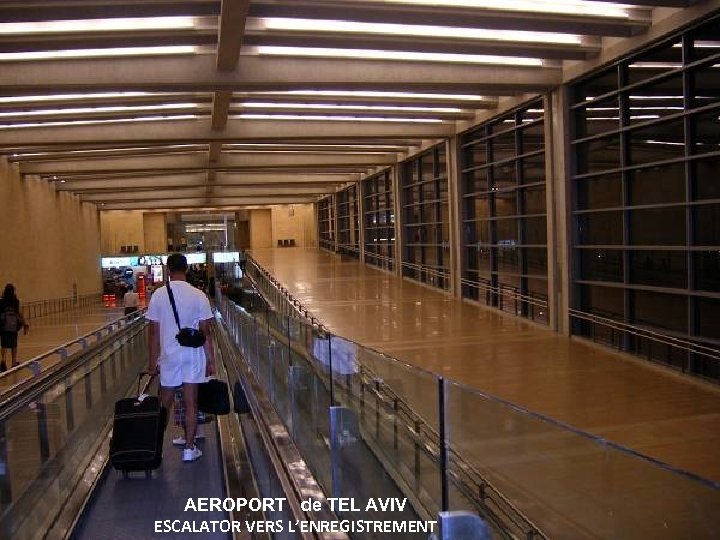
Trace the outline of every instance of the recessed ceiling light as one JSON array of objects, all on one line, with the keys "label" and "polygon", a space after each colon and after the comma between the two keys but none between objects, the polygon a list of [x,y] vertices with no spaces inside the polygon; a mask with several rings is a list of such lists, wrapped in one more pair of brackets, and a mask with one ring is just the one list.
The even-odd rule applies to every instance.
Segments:
[{"label": "recessed ceiling light", "polygon": [[307,103],[293,103],[246,102],[239,104],[245,108],[256,108],[269,109],[276,108],[281,109],[285,108],[294,109],[325,109],[344,110],[391,111],[424,112],[455,113],[460,113],[464,110],[459,108],[439,107],[403,106],[389,106],[375,105],[371,106],[363,105],[347,105],[329,104]]},{"label": "recessed ceiling light", "polygon": [[109,112],[129,112],[179,109],[196,108],[200,107],[200,104],[194,103],[177,103],[173,104],[142,105],[134,106],[119,106],[70,108],[14,112],[0,112],[0,118],[11,116],[48,116],[68,114],[87,114]]},{"label": "recessed ceiling light", "polygon": [[0,61],[13,61],[76,58],[92,58],[124,56],[165,55],[194,54],[198,49],[194,46],[157,46],[155,47],[137,47],[115,48],[83,49],[56,50],[44,51],[33,51],[0,53]]},{"label": "recessed ceiling light", "polygon": [[350,49],[272,46],[258,46],[249,48],[251,52],[262,55],[349,58],[384,60],[437,62],[515,66],[534,67],[543,67],[543,59],[507,56],[443,53],[435,53],[377,50],[369,49]]},{"label": "recessed ceiling light", "polygon": [[454,100],[465,101],[477,101],[496,100],[480,95],[456,94],[421,93],[386,91],[367,91],[345,90],[319,90],[305,89],[303,90],[293,90],[276,92],[272,91],[242,92],[237,92],[233,94],[237,96],[287,95],[298,96],[346,97],[351,98],[397,98],[420,99]]},{"label": "recessed ceiling light", "polygon": [[137,92],[117,92],[113,93],[70,94],[35,95],[29,96],[10,96],[0,97],[0,103],[19,103],[41,101],[58,101],[71,100],[115,98],[155,96],[166,95],[161,93]]},{"label": "recessed ceiling light", "polygon": [[412,118],[394,118],[372,117],[338,116],[314,115],[288,115],[280,114],[276,115],[270,114],[241,114],[230,117],[237,119],[270,120],[306,120],[325,121],[378,122],[415,123],[442,123],[442,119],[424,118],[426,119]]},{"label": "recessed ceiling light", "polygon": [[541,32],[451,27],[378,23],[368,23],[334,20],[278,18],[262,18],[250,20],[250,27],[256,27],[260,30],[311,31],[318,33],[330,32],[341,33],[355,33],[433,37],[447,37],[457,39],[512,41],[566,44],[579,44],[583,41],[580,35]]},{"label": "recessed ceiling light", "polygon": [[124,18],[65,20],[12,23],[0,23],[0,35],[52,33],[81,32],[91,31],[95,32],[108,31],[126,31],[156,29],[179,29],[192,28],[197,25],[197,20],[193,17],[177,16],[179,17]]},{"label": "recessed ceiling light", "polygon": [[91,125],[107,123],[147,122],[154,121],[181,120],[194,119],[199,117],[196,115],[172,115],[170,116],[144,117],[132,118],[122,118],[112,119],[92,120],[62,121],[43,122],[19,124],[1,124],[0,129],[36,128],[37,127],[52,127],[78,125]]},{"label": "recessed ceiling light", "polygon": [[[580,15],[590,15],[594,16],[628,18],[630,14],[629,9],[634,7],[630,5],[598,1],[568,0],[443,0],[442,6],[470,7],[514,11],[525,11],[543,13],[554,13]],[[392,0],[392,3],[426,5],[438,5],[438,0]]]}]

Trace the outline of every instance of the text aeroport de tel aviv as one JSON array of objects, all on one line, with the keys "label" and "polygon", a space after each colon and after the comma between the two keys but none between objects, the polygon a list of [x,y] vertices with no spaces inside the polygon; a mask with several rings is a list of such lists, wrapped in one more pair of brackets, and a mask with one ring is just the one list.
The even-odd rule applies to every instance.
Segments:
[{"label": "text aeroport de tel aviv", "polygon": [[[408,520],[405,516],[400,520],[346,519],[321,521],[281,520],[236,521],[228,519],[202,520],[154,520],[154,533],[179,533],[183,532],[200,533],[223,532],[335,532],[346,533],[355,532],[392,533],[435,532],[437,521]],[[286,510],[286,500],[282,498],[224,498],[201,497],[187,499],[184,512],[272,512]],[[362,507],[353,497],[334,497],[325,499],[331,511],[344,513],[353,512],[402,512],[408,507],[406,498],[369,498]],[[301,509],[306,512],[320,511],[324,504],[318,500],[309,499],[301,501]]]}]

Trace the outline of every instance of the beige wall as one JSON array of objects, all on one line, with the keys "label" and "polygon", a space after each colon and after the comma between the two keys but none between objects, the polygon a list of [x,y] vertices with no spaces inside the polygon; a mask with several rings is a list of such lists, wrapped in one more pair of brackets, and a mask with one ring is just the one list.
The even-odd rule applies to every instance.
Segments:
[{"label": "beige wall", "polygon": [[0,258],[0,280],[2,287],[7,282],[15,283],[20,299],[24,302],[43,299],[70,296],[75,282],[79,295],[100,292],[101,288],[100,253],[100,234],[97,208],[93,204],[79,202],[78,197],[62,192],[57,192],[49,182],[33,177],[21,178],[15,166],[9,164],[4,158],[0,158],[0,244],[2,251]]},{"label": "beige wall", "polygon": [[120,253],[120,247],[124,245],[138,246],[138,253],[144,253],[148,254],[163,253],[167,252],[167,226],[165,213],[148,213],[136,210],[118,210],[114,211],[100,211],[102,254],[107,255],[115,255]]},{"label": "beige wall", "polygon": [[278,239],[294,239],[297,246],[304,247],[317,247],[317,236],[316,215],[312,204],[295,204],[293,205],[279,205],[271,207],[272,213],[272,245],[276,247]]},{"label": "beige wall", "polygon": [[126,211],[124,210],[115,210],[113,211],[104,211],[100,212],[101,233],[102,243],[102,253],[106,255],[111,255],[120,253],[120,246],[127,245],[138,245],[139,253],[145,253],[145,240],[143,212],[135,210]]},{"label": "beige wall", "polygon": [[167,238],[166,215],[163,213],[146,213],[143,215],[144,241],[144,251],[147,253],[165,253],[167,250]]},{"label": "beige wall", "polygon": [[273,247],[273,242],[272,219],[270,209],[257,209],[250,211],[250,249]]}]

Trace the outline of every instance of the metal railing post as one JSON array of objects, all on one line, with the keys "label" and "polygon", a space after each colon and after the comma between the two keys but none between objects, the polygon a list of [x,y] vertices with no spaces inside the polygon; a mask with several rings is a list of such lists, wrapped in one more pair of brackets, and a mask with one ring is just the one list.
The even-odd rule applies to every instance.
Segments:
[{"label": "metal railing post", "polygon": [[440,458],[441,480],[441,510],[444,512],[449,509],[448,472],[448,454],[446,434],[446,407],[445,382],[443,377],[438,377],[438,406],[439,428],[439,442]]}]

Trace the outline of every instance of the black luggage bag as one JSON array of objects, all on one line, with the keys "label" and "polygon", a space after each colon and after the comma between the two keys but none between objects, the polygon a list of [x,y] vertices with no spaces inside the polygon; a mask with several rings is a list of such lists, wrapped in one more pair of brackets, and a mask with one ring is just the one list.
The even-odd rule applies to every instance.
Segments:
[{"label": "black luggage bag", "polygon": [[227,383],[214,378],[198,385],[198,410],[207,414],[222,415],[229,414],[230,410],[230,401]]},{"label": "black luggage bag", "polygon": [[[133,471],[145,471],[146,476],[150,477],[150,472],[160,466],[162,459],[163,439],[167,421],[167,409],[161,405],[159,398],[155,396],[144,395],[139,397],[121,399],[115,403],[114,419],[112,437],[110,443],[110,461],[114,468],[123,472],[124,476]],[[143,392],[149,387],[149,380]]]}]

